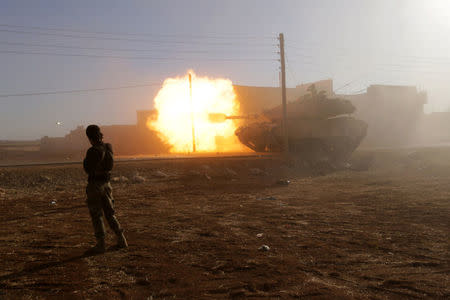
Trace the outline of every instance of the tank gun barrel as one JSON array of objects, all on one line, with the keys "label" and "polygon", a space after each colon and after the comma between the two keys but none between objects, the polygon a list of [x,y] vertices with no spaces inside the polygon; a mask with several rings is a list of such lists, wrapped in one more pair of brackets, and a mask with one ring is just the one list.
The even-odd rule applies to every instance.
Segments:
[{"label": "tank gun barrel", "polygon": [[226,114],[220,113],[210,113],[209,112],[208,117],[209,122],[214,123],[221,123],[226,121],[227,120],[235,120],[250,119],[254,119],[258,118],[258,115],[256,114],[252,115],[240,116],[227,116]]}]

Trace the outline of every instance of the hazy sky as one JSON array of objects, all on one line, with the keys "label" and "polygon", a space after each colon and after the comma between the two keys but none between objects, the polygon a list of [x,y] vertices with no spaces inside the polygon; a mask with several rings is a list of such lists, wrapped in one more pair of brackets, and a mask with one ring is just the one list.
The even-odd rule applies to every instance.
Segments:
[{"label": "hazy sky", "polygon": [[[369,1],[357,0],[325,1],[239,0],[121,1],[1,0],[0,5],[0,95],[119,87],[159,83],[168,77],[182,75],[190,68],[198,74],[232,79],[233,84],[267,86],[277,86],[279,79],[277,37],[280,32],[285,33],[288,86],[332,77],[338,93],[360,93],[371,84],[390,84],[413,85],[428,92],[429,100],[426,111],[448,110],[450,106],[450,85],[446,83],[450,74],[450,0],[377,0]],[[134,124],[136,109],[150,109],[158,86],[139,87],[95,92],[14,97],[0,97],[0,139],[22,139],[39,138],[44,135],[61,136],[77,126],[91,123],[110,124]]]}]

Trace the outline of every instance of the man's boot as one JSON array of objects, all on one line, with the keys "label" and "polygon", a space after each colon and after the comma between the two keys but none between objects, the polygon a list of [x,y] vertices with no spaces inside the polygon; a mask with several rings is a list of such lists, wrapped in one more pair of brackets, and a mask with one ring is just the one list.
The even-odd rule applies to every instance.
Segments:
[{"label": "man's boot", "polygon": [[117,248],[128,248],[128,244],[126,239],[123,233],[123,231],[117,235]]},{"label": "man's boot", "polygon": [[106,251],[105,240],[104,238],[97,238],[96,237],[97,241],[96,245],[92,247],[92,248],[88,250],[89,253],[98,254],[104,253]]}]

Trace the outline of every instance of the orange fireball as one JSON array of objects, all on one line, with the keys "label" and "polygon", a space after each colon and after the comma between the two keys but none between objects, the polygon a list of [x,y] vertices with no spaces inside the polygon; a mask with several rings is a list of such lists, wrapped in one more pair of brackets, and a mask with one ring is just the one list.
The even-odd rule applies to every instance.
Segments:
[{"label": "orange fireball", "polygon": [[225,115],[230,116],[239,114],[239,107],[231,80],[226,79],[212,79],[205,77],[198,77],[190,71],[192,78],[192,97],[190,93],[189,74],[183,77],[169,78],[165,80],[162,87],[154,99],[154,104],[158,114],[157,119],[148,121],[149,128],[158,132],[163,140],[170,144],[172,153],[181,153],[192,152],[194,148],[193,136],[195,136],[195,148],[197,152],[231,152],[244,151],[245,147],[241,145],[234,133],[237,127],[237,122],[233,120],[225,120],[221,122],[211,122],[210,115],[219,113]]}]

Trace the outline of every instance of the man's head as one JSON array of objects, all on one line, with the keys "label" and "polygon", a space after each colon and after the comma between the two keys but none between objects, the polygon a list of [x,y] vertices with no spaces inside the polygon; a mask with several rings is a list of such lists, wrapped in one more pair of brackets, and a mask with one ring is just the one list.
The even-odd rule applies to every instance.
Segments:
[{"label": "man's head", "polygon": [[95,125],[89,125],[86,129],[86,134],[91,144],[94,145],[102,142],[103,136],[103,135],[100,130],[99,126]]}]

